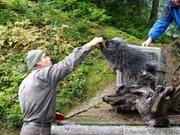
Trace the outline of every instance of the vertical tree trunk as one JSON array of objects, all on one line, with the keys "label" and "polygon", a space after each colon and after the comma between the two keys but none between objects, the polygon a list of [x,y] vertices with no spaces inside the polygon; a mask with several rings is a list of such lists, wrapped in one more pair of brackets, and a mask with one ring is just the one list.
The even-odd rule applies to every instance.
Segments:
[{"label": "vertical tree trunk", "polygon": [[155,23],[154,22],[157,18],[158,9],[159,5],[159,0],[153,0],[152,8],[151,13],[149,20],[149,22]]}]

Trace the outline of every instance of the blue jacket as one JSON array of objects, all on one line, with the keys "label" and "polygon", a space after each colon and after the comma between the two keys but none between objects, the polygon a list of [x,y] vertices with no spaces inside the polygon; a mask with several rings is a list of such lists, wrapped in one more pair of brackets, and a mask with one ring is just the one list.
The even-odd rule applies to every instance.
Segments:
[{"label": "blue jacket", "polygon": [[148,36],[152,38],[153,40],[154,41],[165,32],[165,31],[172,21],[173,21],[173,19],[178,27],[179,32],[180,30],[180,6],[173,3],[172,0],[167,0],[163,8],[163,10],[159,18],[155,23],[151,29],[148,34]]}]

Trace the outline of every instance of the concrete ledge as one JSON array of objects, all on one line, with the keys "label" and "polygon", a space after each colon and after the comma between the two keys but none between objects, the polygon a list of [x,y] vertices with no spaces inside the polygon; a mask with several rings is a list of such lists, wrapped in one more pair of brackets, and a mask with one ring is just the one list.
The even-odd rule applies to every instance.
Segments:
[{"label": "concrete ledge", "polygon": [[94,135],[179,135],[180,133],[180,127],[161,128],[152,128],[148,126],[100,126],[92,125],[94,126],[80,125],[65,125],[61,126],[52,126],[52,135],[91,135],[89,134]]}]

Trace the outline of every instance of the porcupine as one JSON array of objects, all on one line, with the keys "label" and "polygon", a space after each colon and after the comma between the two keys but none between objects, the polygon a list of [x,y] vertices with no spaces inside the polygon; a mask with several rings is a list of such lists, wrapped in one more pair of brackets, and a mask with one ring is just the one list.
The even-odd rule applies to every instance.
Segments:
[{"label": "porcupine", "polygon": [[128,43],[120,38],[114,38],[105,41],[105,45],[100,45],[100,49],[103,54],[105,57],[110,63],[114,71],[115,70],[119,70],[123,73],[125,73],[127,74],[129,78],[137,79],[137,77],[145,71],[152,73],[153,75],[156,73],[157,63],[149,58],[144,52],[139,49],[132,47],[128,46]]}]

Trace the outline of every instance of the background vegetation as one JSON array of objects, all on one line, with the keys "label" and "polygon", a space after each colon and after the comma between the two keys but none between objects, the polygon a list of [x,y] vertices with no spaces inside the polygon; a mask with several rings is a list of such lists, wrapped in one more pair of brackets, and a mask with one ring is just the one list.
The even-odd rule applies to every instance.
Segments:
[{"label": "background vegetation", "polygon": [[[140,45],[147,37],[147,33],[151,27],[149,18],[151,10],[151,5],[146,3],[149,0],[140,0],[136,1],[130,0],[126,1],[122,0],[103,0],[99,1],[95,0],[41,0],[37,1],[19,0],[1,0],[0,3],[0,81],[0,126],[9,127],[19,127],[22,123],[22,116],[19,105],[18,96],[18,89],[19,85],[29,72],[25,73],[21,73],[20,71],[23,66],[23,60],[26,52],[31,49],[43,49],[52,59],[54,63],[62,59],[70,53],[73,49],[86,43],[96,36],[103,36],[105,39],[120,36],[132,42]],[[64,113],[66,113],[77,103],[92,96],[96,91],[104,88],[113,81],[115,80],[115,75],[111,70],[108,63],[103,57],[98,48],[96,48],[89,54],[87,58],[75,71],[60,82],[57,88],[57,111]],[[156,42],[167,43],[172,42],[165,34]],[[169,36],[173,37],[172,31]]]}]

